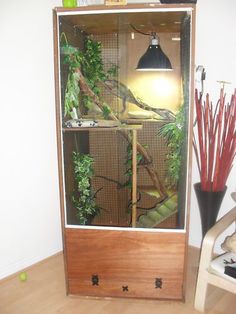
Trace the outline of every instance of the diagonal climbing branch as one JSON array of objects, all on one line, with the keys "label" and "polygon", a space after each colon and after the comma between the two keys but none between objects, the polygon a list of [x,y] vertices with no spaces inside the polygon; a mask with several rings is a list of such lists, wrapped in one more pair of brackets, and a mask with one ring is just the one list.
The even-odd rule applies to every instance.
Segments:
[{"label": "diagonal climbing branch", "polygon": [[[79,78],[79,83],[81,91],[82,91],[93,100],[94,104],[95,103],[102,111],[104,107],[103,105],[100,101],[98,97],[92,90],[89,86],[87,82],[80,69],[81,68],[76,68],[75,71],[78,74]],[[109,118],[116,121],[119,121],[119,119],[115,116],[113,112],[110,112],[109,114]]]},{"label": "diagonal climbing branch", "polygon": [[[168,196],[167,195],[167,194],[164,187],[162,185],[157,172],[153,165],[152,159],[150,155],[146,149],[138,142],[137,143],[137,151],[142,155],[145,162],[144,163],[144,167],[151,179],[155,188],[159,193],[160,194],[159,201],[161,201]],[[103,105],[96,94],[92,91],[87,82],[80,69],[81,68],[76,68],[75,71],[78,74],[79,78],[79,83],[81,91],[83,92],[92,99],[95,104],[102,110],[103,109]],[[112,111],[109,114],[109,118],[112,120],[119,121],[119,120]],[[129,135],[128,135],[124,132],[122,132],[122,133],[131,144],[131,139]]]}]

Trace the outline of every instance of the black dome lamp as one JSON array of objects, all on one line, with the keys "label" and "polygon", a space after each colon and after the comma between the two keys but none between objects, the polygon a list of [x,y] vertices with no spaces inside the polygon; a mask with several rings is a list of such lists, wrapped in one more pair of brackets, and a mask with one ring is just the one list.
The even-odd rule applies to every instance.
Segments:
[{"label": "black dome lamp", "polygon": [[160,46],[159,43],[156,33],[151,33],[151,43],[148,48],[144,55],[141,57],[138,63],[136,70],[139,71],[172,71],[173,69],[170,61],[168,57],[165,55]]}]

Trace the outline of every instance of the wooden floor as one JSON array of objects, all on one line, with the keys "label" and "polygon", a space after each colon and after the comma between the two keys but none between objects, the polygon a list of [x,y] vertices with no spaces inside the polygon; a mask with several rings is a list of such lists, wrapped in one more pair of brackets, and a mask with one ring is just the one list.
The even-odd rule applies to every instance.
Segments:
[{"label": "wooden floor", "polygon": [[[193,303],[197,269],[198,261],[198,250],[193,248],[189,248],[189,257],[187,282],[186,303],[169,301],[153,301],[128,299],[96,299],[77,297],[69,297],[65,295],[65,291],[63,261],[62,254],[54,256],[39,264],[34,266],[27,270],[28,278],[27,282],[20,282],[17,276],[13,276],[0,282],[0,314],[53,314],[57,313],[68,314],[158,314],[183,314],[200,313],[193,309]],[[213,314],[236,314],[236,299],[235,295],[224,292],[220,289],[213,288],[209,290],[208,307],[211,309],[206,313]]]}]

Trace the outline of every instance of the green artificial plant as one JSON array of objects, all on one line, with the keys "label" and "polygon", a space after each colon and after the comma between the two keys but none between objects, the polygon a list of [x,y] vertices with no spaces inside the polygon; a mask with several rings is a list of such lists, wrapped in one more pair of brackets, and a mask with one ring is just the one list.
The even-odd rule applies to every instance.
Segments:
[{"label": "green artificial plant", "polygon": [[94,173],[93,166],[94,159],[88,154],[84,154],[73,152],[72,156],[74,168],[74,177],[76,185],[76,191],[72,197],[72,201],[77,211],[76,215],[80,224],[84,225],[88,222],[89,218],[94,216],[99,213],[99,209],[95,201],[95,194],[93,194],[91,187],[91,179]]},{"label": "green artificial plant", "polygon": [[64,116],[68,116],[73,118],[73,108],[78,108],[79,106],[79,96],[80,92],[79,81],[80,78],[78,74],[75,70],[77,67],[81,67],[84,61],[84,58],[82,52],[78,49],[68,44],[68,42],[65,33],[63,33],[65,32],[61,33],[61,41],[63,38],[64,42],[64,43],[61,47],[61,51],[64,56],[63,63],[68,65],[68,76],[66,86],[64,104]]},{"label": "green artificial plant", "polygon": [[182,148],[184,140],[184,110],[183,106],[181,106],[175,117],[175,121],[167,123],[159,129],[158,135],[162,136],[166,140],[169,151],[167,155],[167,161],[168,175],[170,179],[170,187],[177,187],[179,179],[180,172],[181,166],[181,156]]},{"label": "green artificial plant", "polygon": [[[81,69],[84,77],[89,87],[96,96],[100,99],[102,88],[101,89],[102,84],[101,83],[108,79],[117,75],[117,66],[112,66],[105,72],[102,57],[102,46],[101,42],[95,41],[90,38],[86,38],[84,45],[84,49],[83,53],[79,48],[76,48],[68,44],[67,39],[62,47],[62,52],[64,55],[64,64],[68,65],[68,78],[66,86],[65,97],[65,116],[73,117],[73,108],[79,108],[80,102],[84,105],[85,108],[90,109],[94,105],[93,100],[91,96],[84,93],[80,93],[80,87],[79,85],[80,77],[76,69]],[[102,110],[105,119],[108,115],[109,106],[105,103],[103,103],[104,110]],[[65,34],[63,38],[66,38]]]}]

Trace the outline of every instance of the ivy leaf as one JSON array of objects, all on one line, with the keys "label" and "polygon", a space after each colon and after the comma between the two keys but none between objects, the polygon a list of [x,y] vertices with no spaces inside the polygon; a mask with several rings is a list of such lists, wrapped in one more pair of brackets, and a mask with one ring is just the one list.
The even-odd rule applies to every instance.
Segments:
[{"label": "ivy leaf", "polygon": [[110,107],[107,105],[103,105],[102,111],[104,119],[109,119],[109,114],[110,116],[111,111]]}]

